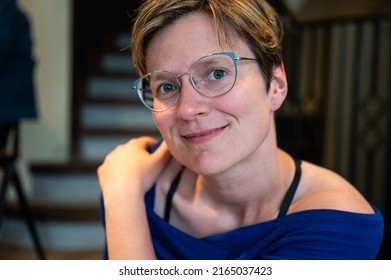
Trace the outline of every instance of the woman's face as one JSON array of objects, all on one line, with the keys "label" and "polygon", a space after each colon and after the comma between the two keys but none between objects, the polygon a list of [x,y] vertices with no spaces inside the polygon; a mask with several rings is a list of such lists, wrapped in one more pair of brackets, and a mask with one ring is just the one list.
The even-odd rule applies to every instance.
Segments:
[{"label": "woman's face", "polygon": [[[237,66],[238,72],[235,86],[227,94],[212,98],[200,95],[192,86],[188,75],[184,75],[179,78],[182,84],[179,100],[175,106],[163,112],[153,114],[156,125],[167,144],[172,155],[180,162],[197,173],[204,175],[211,175],[223,173],[235,167],[244,167],[259,155],[267,156],[268,141],[270,144],[270,137],[274,137],[273,126],[273,113],[281,104],[284,98],[276,98],[279,85],[273,81],[267,94],[265,82],[256,61],[238,61]],[[234,52],[237,57],[245,57],[254,58],[253,54],[242,39],[233,33],[231,35],[235,40],[234,48],[219,43],[213,20],[209,15],[202,13],[192,13],[180,19],[158,32],[149,43],[146,50],[147,71],[168,70],[177,74],[188,72],[192,63],[201,57],[208,54],[225,51]],[[279,67],[281,73],[285,79],[283,68]]]}]

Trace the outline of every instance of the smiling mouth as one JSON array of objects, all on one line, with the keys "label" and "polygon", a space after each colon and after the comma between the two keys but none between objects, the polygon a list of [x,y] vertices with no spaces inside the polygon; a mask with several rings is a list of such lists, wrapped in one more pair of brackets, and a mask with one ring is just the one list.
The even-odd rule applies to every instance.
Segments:
[{"label": "smiling mouth", "polygon": [[213,138],[221,133],[224,129],[228,127],[228,125],[224,126],[219,128],[207,130],[195,133],[188,134],[183,136],[183,138],[193,143],[200,143],[205,142]]}]

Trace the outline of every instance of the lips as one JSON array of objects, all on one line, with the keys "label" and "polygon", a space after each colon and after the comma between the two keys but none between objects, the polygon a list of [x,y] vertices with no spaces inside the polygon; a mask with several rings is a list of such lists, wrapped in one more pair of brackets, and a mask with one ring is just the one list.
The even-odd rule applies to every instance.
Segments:
[{"label": "lips", "polygon": [[198,132],[187,134],[183,136],[183,138],[192,143],[197,144],[205,142],[210,140],[219,135],[227,126],[223,126],[218,128],[205,130]]}]

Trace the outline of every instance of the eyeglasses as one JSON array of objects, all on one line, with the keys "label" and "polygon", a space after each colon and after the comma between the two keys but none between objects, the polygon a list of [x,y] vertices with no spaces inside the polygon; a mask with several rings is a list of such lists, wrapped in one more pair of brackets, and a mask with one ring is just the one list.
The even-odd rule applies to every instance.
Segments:
[{"label": "eyeglasses", "polygon": [[158,70],[144,75],[137,79],[133,84],[132,90],[136,91],[143,104],[149,109],[155,112],[162,112],[175,106],[178,100],[182,85],[179,78],[184,75],[188,74],[190,82],[195,90],[202,95],[208,97],[215,97],[223,95],[227,93],[234,87],[237,77],[237,61],[248,60],[257,60],[254,58],[240,57],[236,57],[233,52],[220,52],[203,56],[192,64],[188,72],[177,75],[175,73],[165,70]]}]

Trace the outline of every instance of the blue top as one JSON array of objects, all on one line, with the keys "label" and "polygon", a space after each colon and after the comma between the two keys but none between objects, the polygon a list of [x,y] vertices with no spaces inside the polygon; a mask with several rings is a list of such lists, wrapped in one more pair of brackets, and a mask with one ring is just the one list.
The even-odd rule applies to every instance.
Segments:
[{"label": "blue top", "polygon": [[[342,259],[355,260],[376,259],[383,238],[384,222],[380,211],[373,205],[375,214],[363,214],[334,210],[311,210],[294,213],[269,221],[232,230],[225,233],[209,236],[205,238],[195,238],[177,229],[165,221],[153,211],[155,188],[153,187],[146,195],[145,199],[148,219],[154,248],[158,259],[170,260],[175,259],[188,259],[192,260],[213,259],[219,260],[230,259],[267,259],[271,260],[280,259],[318,259],[323,260]],[[103,258],[108,260],[107,248],[105,248]],[[102,217],[104,225],[104,208],[102,203]]]},{"label": "blue top", "polygon": [[383,236],[384,222],[380,211],[374,206],[375,214],[363,214],[334,210],[311,210],[294,213],[266,222],[240,228],[223,233],[199,239],[191,236],[170,225],[157,215],[153,210],[155,187],[146,194],[146,202],[147,214],[154,247],[158,259],[217,259],[221,260],[228,259],[320,259],[324,260],[335,259],[375,259],[379,251]]},{"label": "blue top", "polygon": [[[233,259],[301,259],[338,260],[342,259],[357,260],[376,259],[382,242],[384,229],[384,220],[379,210],[372,204],[375,214],[364,214],[335,210],[308,210],[281,216],[273,220],[243,227],[223,233],[201,238],[196,238],[187,234],[172,226],[154,212],[155,186],[145,196],[146,210],[154,249],[158,259],[169,260],[178,259],[197,260],[214,259],[218,260]],[[101,213],[104,226],[104,210],[102,202]],[[104,248],[104,259],[108,259],[107,248]],[[151,148],[152,153],[160,143]]]}]

